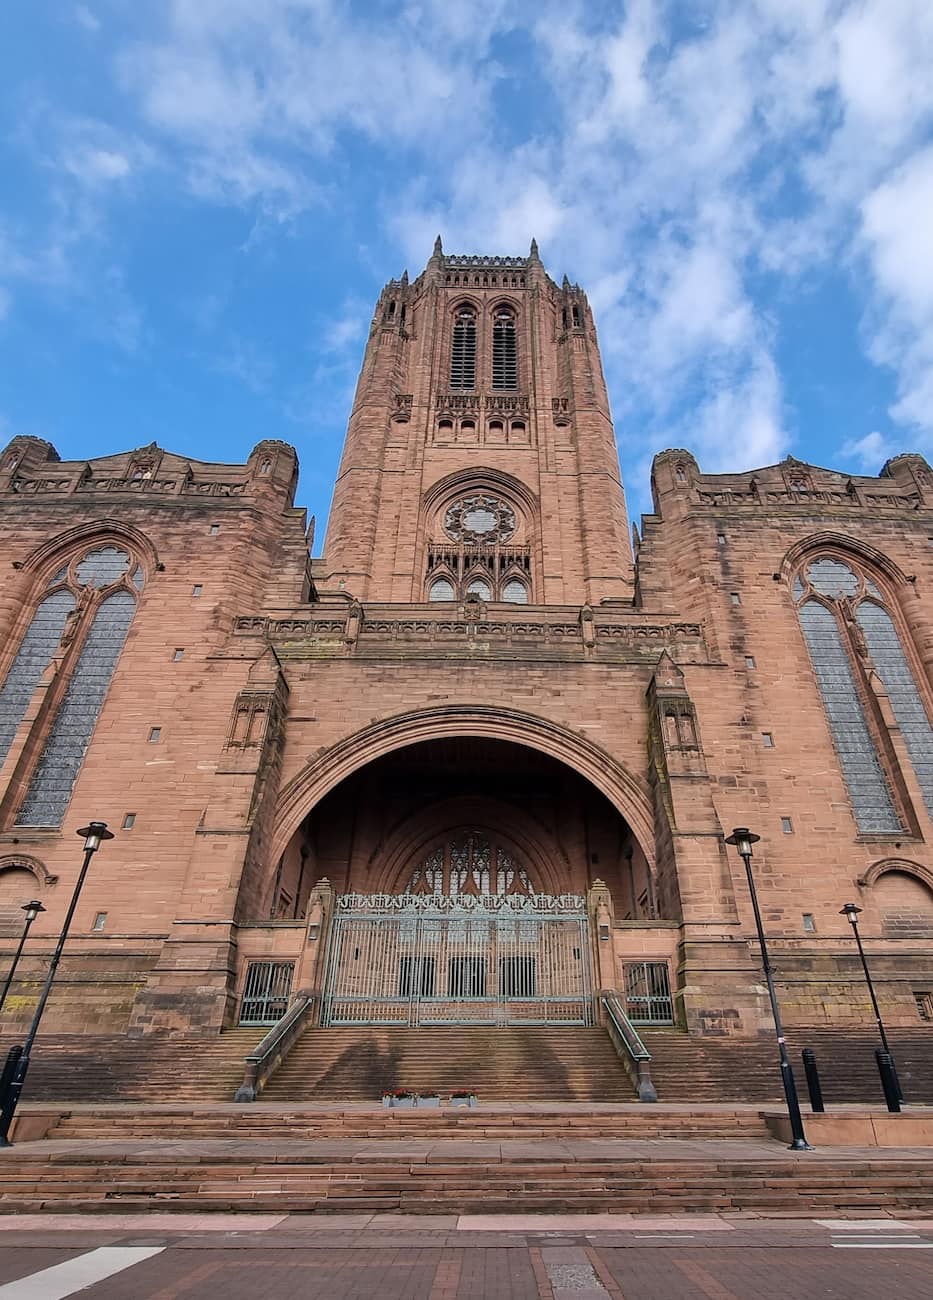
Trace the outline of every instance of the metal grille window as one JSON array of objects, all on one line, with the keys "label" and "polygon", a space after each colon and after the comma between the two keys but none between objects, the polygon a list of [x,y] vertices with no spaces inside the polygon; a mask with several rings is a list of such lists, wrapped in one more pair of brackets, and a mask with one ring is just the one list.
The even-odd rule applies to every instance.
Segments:
[{"label": "metal grille window", "polygon": [[626,1012],[632,1023],[651,1024],[670,1024],[674,1021],[668,962],[625,963],[623,970]]},{"label": "metal grille window", "polygon": [[516,331],[514,317],[509,310],[501,310],[496,315],[493,328],[492,385],[494,390],[511,390],[518,388],[518,373]]},{"label": "metal grille window", "polygon": [[288,1006],[294,970],[294,962],[249,962],[241,1003],[239,1025],[266,1025],[275,1023],[284,1016]]},{"label": "metal grille window", "polygon": [[890,614],[878,605],[868,601],[859,605],[856,616],[864,634],[869,653],[887,692],[891,706],[907,747],[927,810],[933,816],[933,731]]},{"label": "metal grille window", "polygon": [[800,607],[799,615],[855,817],[860,831],[871,833],[895,832],[901,829],[901,820],[895,809],[885,774],[870,730],[847,651],[836,617],[827,607],[811,599]]},{"label": "metal grille window", "polygon": [[24,801],[16,820],[17,825],[55,826],[60,824],[86,751],[135,609],[135,600],[128,592],[122,591],[111,595],[99,608],[86,638],[63,700],[56,715]]},{"label": "metal grille window", "polygon": [[75,610],[75,598],[71,591],[61,590],[54,593],[40,604],[26,633],[0,692],[0,762],[5,758],[19,726],[25,715],[36,687],[61,640],[68,616]]},{"label": "metal grille window", "polygon": [[502,599],[507,603],[527,604],[528,600],[528,592],[527,588],[523,582],[517,579],[512,579],[506,582],[502,590]]},{"label": "metal grille window", "polygon": [[450,385],[452,389],[473,389],[475,385],[476,353],[476,318],[472,309],[462,309],[458,314],[454,327],[453,334],[451,358]]}]

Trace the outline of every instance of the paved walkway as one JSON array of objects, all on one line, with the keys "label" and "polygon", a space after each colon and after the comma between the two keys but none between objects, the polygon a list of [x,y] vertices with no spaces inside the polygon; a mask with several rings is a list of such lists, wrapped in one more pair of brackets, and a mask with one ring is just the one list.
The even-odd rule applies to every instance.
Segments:
[{"label": "paved walkway", "polygon": [[220,1215],[150,1216],[29,1216],[0,1222],[0,1300],[178,1300],[492,1300],[822,1300],[876,1300],[879,1294],[903,1300],[928,1300],[933,1291],[933,1219],[825,1220],[704,1215],[656,1218],[602,1215],[413,1218],[378,1214],[339,1217]]}]

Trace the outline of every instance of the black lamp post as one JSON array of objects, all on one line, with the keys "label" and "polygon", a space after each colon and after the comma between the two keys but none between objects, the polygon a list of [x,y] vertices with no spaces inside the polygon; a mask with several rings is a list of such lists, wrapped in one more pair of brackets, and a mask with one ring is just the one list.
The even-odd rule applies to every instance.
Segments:
[{"label": "black lamp post", "polygon": [[46,911],[41,901],[32,900],[22,905],[22,909],[25,913],[25,925],[11,966],[0,994],[0,1009],[2,1009],[11,985],[32,923],[40,913]]},{"label": "black lamp post", "polygon": [[[8,1134],[28,1070],[31,1052],[51,989],[82,888],[93,856],[103,841],[115,838],[104,823],[95,821],[76,832],[85,839],[83,861],[61,931],[26,1039],[9,1083],[0,1099],[0,1147],[10,1146]],[[13,1047],[10,1056],[19,1050]]]},{"label": "black lamp post", "polygon": [[769,957],[751,865],[752,845],[760,840],[760,836],[753,834],[747,827],[737,827],[725,841],[736,848],[744,863],[761,952],[764,970],[780,1055],[782,1080],[790,1121],[792,1136],[791,1149],[804,1150],[812,1149],[806,1138],[793,1074],[787,1051]]},{"label": "black lamp post", "polygon": [[[853,903],[845,903],[839,914],[847,917],[851,924],[868,990],[882,1045],[883,1052],[891,1056],[891,1064],[894,1065],[881,1014],[866,958],[858,926],[858,916],[864,910]],[[897,1085],[898,1092],[903,1100],[898,1080]]]}]

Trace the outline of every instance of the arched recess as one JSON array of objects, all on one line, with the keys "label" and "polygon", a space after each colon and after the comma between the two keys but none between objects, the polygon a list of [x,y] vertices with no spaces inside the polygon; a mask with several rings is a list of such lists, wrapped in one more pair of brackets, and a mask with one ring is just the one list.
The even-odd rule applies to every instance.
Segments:
[{"label": "arched recess", "polygon": [[863,887],[871,889],[884,874],[895,872],[912,876],[927,886],[933,896],[933,871],[923,865],[910,860],[898,858],[886,858],[874,862],[859,879],[858,884]]},{"label": "arched recess", "polygon": [[305,817],[321,799],[346,778],[383,755],[423,741],[456,737],[471,737],[506,741],[536,750],[568,766],[595,787],[627,822],[654,871],[654,820],[649,789],[605,751],[584,736],[548,720],[514,710],[486,706],[450,705],[388,717],[347,737],[322,752],[286,785],[279,796],[269,857],[276,862]]},{"label": "arched recess", "polygon": [[511,495],[524,507],[529,524],[537,524],[539,505],[538,497],[525,483],[504,471],[480,465],[448,474],[427,488],[422,497],[422,513],[424,518],[434,512],[445,496],[474,489],[481,490],[497,488],[507,495]]},{"label": "arched recess", "polygon": [[6,871],[22,871],[30,873],[34,878],[37,886],[44,887],[54,885],[58,880],[58,876],[50,873],[42,862],[28,855],[20,854],[11,854],[0,857],[0,877]]},{"label": "arched recess", "polygon": [[441,837],[458,829],[479,829],[509,848],[545,893],[556,894],[563,892],[564,887],[554,867],[559,861],[564,868],[564,880],[570,875],[570,864],[555,841],[527,814],[510,804],[465,796],[448,800],[408,819],[400,825],[372,857],[371,861],[380,860],[381,868],[376,891],[391,894],[401,892],[415,860],[428,852]]}]

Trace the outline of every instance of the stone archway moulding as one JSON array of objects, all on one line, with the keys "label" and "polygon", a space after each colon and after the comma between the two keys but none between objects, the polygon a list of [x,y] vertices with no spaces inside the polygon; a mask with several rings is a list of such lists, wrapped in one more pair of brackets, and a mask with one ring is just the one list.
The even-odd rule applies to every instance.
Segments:
[{"label": "stone archway moulding", "polygon": [[571,768],[601,792],[627,822],[653,870],[654,866],[654,822],[648,788],[589,738],[542,718],[512,710],[481,706],[448,706],[388,717],[339,741],[319,754],[283,788],[277,803],[271,858],[277,860],[308,813],[333,789],[349,776],[387,753],[425,741],[455,737],[468,737],[507,741],[541,752]]},{"label": "stone archway moulding", "polygon": [[39,885],[48,886],[54,885],[58,880],[58,876],[50,873],[40,860],[24,854],[10,854],[0,857],[0,873],[10,870],[24,870],[32,874]]},{"label": "stone archway moulding", "polygon": [[897,872],[913,876],[927,886],[933,894],[933,871],[922,865],[911,860],[896,858],[886,858],[874,862],[857,881],[859,886],[865,888],[871,888],[881,876],[893,872]]}]

